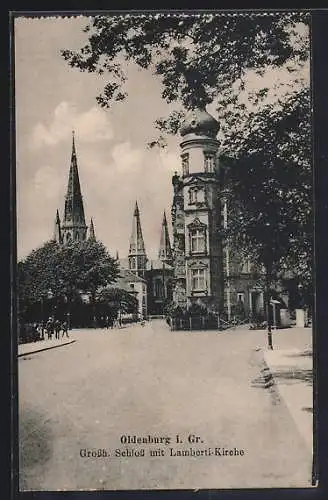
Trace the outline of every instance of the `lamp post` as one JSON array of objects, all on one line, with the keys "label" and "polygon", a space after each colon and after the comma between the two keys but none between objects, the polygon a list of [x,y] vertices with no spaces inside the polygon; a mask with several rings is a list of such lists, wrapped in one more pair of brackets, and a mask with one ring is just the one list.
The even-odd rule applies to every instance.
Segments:
[{"label": "lamp post", "polygon": [[267,330],[268,348],[273,351],[272,334],[272,330],[270,310],[271,302],[271,295],[270,291],[271,285],[272,267],[273,259],[273,245],[271,232],[272,230],[271,224],[268,220],[265,224],[266,242],[263,249],[263,260],[265,271],[265,305],[267,317]]},{"label": "lamp post", "polygon": [[[47,292],[47,297],[48,301],[51,301],[53,299],[54,295],[51,289],[50,288]],[[52,316],[53,311],[52,304],[51,305],[50,309],[51,315]]]}]

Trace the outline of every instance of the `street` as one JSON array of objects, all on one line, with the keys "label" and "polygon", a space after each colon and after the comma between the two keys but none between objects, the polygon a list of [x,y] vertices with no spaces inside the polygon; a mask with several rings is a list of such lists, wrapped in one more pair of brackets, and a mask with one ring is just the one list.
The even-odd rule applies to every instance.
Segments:
[{"label": "street", "polygon": [[[252,386],[251,381],[260,373],[261,351],[255,351],[256,346],[266,348],[266,332],[241,329],[218,332],[171,332],[163,320],[156,320],[143,326],[135,325],[119,330],[89,330],[71,331],[77,342],[59,348],[21,357],[18,362],[19,378],[20,490],[137,489],[158,489],[303,487],[310,486],[312,459],[283,401],[277,401],[269,390]],[[235,449],[244,451],[241,455],[175,456],[176,450]],[[171,444],[123,444],[120,436],[153,437],[171,437]],[[89,457],[81,456],[80,450],[99,450],[109,450],[111,456]],[[115,449],[124,450],[145,450],[145,456],[115,456]],[[200,437],[198,444],[187,441],[189,435]],[[159,450],[159,456],[150,456],[149,449]],[[176,443],[177,434],[183,443]]]}]

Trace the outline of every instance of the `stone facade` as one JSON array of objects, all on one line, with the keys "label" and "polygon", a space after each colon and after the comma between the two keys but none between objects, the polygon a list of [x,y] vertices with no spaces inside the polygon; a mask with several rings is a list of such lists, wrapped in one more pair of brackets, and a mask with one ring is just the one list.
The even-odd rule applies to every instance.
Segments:
[{"label": "stone facade", "polygon": [[175,174],[172,179],[174,192],[172,208],[173,242],[174,274],[174,283],[173,300],[179,305],[189,307],[193,302],[201,303],[209,309],[216,311],[222,309],[224,301],[224,284],[222,250],[222,243],[220,239],[221,209],[219,194],[220,190],[220,177],[218,153],[219,143],[216,138],[219,127],[219,123],[204,110],[195,110],[187,116],[180,130],[182,138],[181,145],[182,175]]}]

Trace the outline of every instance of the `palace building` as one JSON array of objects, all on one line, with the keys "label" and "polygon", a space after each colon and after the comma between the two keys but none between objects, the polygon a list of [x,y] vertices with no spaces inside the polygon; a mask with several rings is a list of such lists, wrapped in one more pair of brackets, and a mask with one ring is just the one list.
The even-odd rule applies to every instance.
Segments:
[{"label": "palace building", "polygon": [[227,226],[229,218],[229,208],[223,196],[224,167],[220,164],[219,149],[220,144],[217,138],[219,123],[204,109],[195,109],[187,115],[180,129],[181,173],[176,172],[172,178],[173,192],[172,215],[173,237],[173,299],[176,304],[184,308],[196,303],[216,312],[225,311],[228,317],[236,313],[247,316],[257,316],[263,314],[264,305],[262,288],[256,284],[261,275],[251,263],[243,261],[220,236],[220,229]]}]

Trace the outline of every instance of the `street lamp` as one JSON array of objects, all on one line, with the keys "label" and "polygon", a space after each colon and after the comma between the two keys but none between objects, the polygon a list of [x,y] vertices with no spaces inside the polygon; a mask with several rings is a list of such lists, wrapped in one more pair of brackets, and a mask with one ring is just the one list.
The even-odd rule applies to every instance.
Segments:
[{"label": "street lamp", "polygon": [[263,249],[264,250],[263,254],[264,258],[263,260],[265,271],[265,299],[267,314],[267,326],[268,348],[273,351],[272,335],[271,318],[270,312],[271,300],[271,295],[270,290],[272,269],[273,257],[273,241],[271,245],[270,244],[272,238],[271,233],[271,224],[268,220],[265,224],[266,233],[267,233],[266,243]]}]

